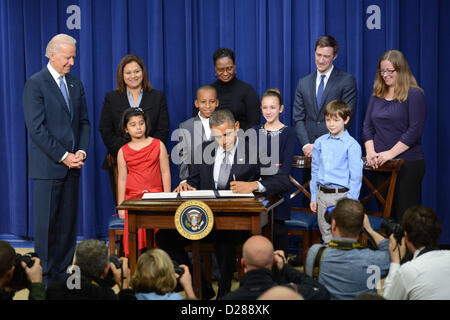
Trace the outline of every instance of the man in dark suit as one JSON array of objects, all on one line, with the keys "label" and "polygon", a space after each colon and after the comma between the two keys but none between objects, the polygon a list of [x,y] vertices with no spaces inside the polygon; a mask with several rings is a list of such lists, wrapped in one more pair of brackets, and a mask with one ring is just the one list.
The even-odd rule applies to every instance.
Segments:
[{"label": "man in dark suit", "polygon": [[89,146],[90,132],[90,125],[83,85],[79,79],[69,74],[76,55],[76,39],[64,34],[58,34],[49,41],[46,50],[46,55],[50,61],[44,69],[30,77],[25,84],[23,95],[23,104],[25,120],[30,138],[29,163],[29,177],[34,180],[34,228],[35,250],[42,262],[44,282],[49,282],[66,276],[66,269],[72,262],[75,248],[77,232],[78,192],[80,169],[84,164]]},{"label": "man in dark suit", "polygon": [[[352,109],[352,115],[355,111],[357,102],[357,90],[355,78],[351,75],[336,68],[333,63],[337,56],[339,46],[336,40],[330,36],[322,36],[316,41],[315,48],[315,61],[317,70],[299,80],[296,91],[293,109],[293,120],[295,127],[296,134],[304,155],[310,157],[315,140],[322,135],[328,133],[325,122],[324,111],[327,104],[332,101],[338,99],[348,103]],[[351,125],[348,123],[347,128]],[[350,119],[354,119],[351,115]]]},{"label": "man in dark suit", "polygon": [[[238,136],[239,122],[235,121],[233,114],[228,109],[221,109],[214,112],[210,119],[211,133],[214,137],[214,141],[203,142],[202,149],[195,152],[202,152],[204,162],[192,165],[192,170],[186,182],[181,183],[175,190],[176,192],[194,190],[231,190],[236,193],[249,193],[254,191],[263,192],[267,194],[278,194],[289,191],[291,186],[288,176],[279,171],[271,175],[262,175],[259,160],[251,158],[257,152],[250,152],[251,147],[244,137]],[[205,240],[213,240],[221,276],[219,283],[218,299],[230,291],[234,261],[236,244],[244,241],[245,234],[241,231],[214,230]],[[171,257],[179,263],[188,264],[184,248],[187,242],[174,230],[160,230],[156,236],[157,246],[168,252]]]},{"label": "man in dark suit", "polygon": [[216,89],[210,85],[203,85],[197,91],[197,97],[195,101],[195,106],[198,110],[198,114],[195,116],[181,123],[178,130],[178,140],[179,142],[173,150],[172,159],[176,164],[179,164],[178,169],[180,182],[185,182],[191,171],[192,165],[196,162],[201,164],[201,153],[195,153],[195,150],[200,148],[204,141],[211,141],[215,138],[211,135],[211,130],[209,124],[209,118],[213,113],[219,104]]}]

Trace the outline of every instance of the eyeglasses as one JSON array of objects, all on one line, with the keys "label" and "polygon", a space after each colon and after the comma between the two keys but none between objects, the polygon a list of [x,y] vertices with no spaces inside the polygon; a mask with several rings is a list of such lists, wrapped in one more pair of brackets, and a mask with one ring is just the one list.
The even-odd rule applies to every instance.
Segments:
[{"label": "eyeglasses", "polygon": [[226,73],[224,72],[231,73],[233,71],[234,67],[235,66],[231,66],[227,67],[218,69],[220,68],[216,68],[216,72],[219,74],[221,74]]},{"label": "eyeglasses", "polygon": [[380,75],[386,74],[389,75],[391,75],[397,70],[393,69],[387,69],[385,70],[380,70],[378,71]]}]

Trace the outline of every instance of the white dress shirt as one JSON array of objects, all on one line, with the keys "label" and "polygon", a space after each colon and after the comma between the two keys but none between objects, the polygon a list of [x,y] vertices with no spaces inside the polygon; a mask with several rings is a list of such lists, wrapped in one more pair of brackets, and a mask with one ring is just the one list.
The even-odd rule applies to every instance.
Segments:
[{"label": "white dress shirt", "polygon": [[[214,162],[213,175],[215,186],[217,189],[217,184],[218,182],[221,164],[222,164],[224,159],[225,153],[225,151],[221,145],[219,145],[216,151],[216,154]],[[236,142],[232,150],[230,151],[228,161],[229,164],[233,165],[234,161],[234,156],[236,152],[239,141],[239,138],[236,138]],[[261,193],[266,191],[265,187],[258,181],[257,180],[258,188],[258,192],[262,192]],[[233,179],[236,177],[230,177]]]},{"label": "white dress shirt", "polygon": [[[51,75],[54,79],[59,89],[60,85],[59,78],[61,75],[51,66],[50,61],[47,65],[47,69],[48,69]],[[70,99],[70,94],[68,89],[66,79],[64,74],[63,79],[63,81],[66,87],[66,91],[69,99]],[[61,162],[65,160],[69,153],[67,150],[64,155],[62,157],[59,162]],[[77,150],[84,154],[84,159],[85,159],[87,155],[85,151],[83,150]]]},{"label": "white dress shirt", "polygon": [[[323,90],[325,90],[327,83],[334,68],[334,65],[332,64],[330,69],[325,73],[324,83],[324,87]],[[322,74],[317,70],[316,83],[316,96],[322,77],[321,79]]]},{"label": "white dress shirt", "polygon": [[450,250],[436,250],[430,251],[418,256],[423,247],[415,252],[412,260],[401,265],[397,263],[391,263],[389,273],[385,281],[383,289],[383,294],[384,298],[392,300],[446,300],[450,299]]},{"label": "white dress shirt", "polygon": [[211,129],[209,123],[209,118],[204,118],[200,115],[200,111],[198,114],[198,115],[200,119],[203,126],[204,131],[205,133],[206,139],[209,140],[211,135]]}]

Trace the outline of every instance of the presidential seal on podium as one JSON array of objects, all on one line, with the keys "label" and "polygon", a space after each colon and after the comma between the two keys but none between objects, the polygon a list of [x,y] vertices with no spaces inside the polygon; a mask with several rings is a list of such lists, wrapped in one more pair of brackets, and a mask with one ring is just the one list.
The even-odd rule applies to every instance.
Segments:
[{"label": "presidential seal on podium", "polygon": [[213,228],[214,220],[213,212],[207,204],[201,201],[193,200],[186,201],[178,207],[174,216],[174,220],[177,231],[184,237],[190,240],[199,240],[207,236]]}]

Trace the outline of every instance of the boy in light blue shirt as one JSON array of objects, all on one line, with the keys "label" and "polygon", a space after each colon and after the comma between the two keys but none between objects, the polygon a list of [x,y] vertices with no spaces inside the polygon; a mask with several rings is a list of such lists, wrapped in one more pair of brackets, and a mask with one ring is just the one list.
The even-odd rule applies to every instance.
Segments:
[{"label": "boy in light blue shirt", "polygon": [[322,236],[323,241],[326,245],[331,241],[332,237],[330,228],[330,224],[326,222],[324,217],[327,207],[334,206],[339,199],[344,198],[348,198],[358,200],[362,181],[362,176],[363,162],[361,158],[362,152],[359,144],[348,132],[344,127],[350,121],[351,109],[347,103],[339,100],[334,100],[327,105],[324,112],[326,123],[329,132],[315,140],[312,153],[311,174],[311,181],[310,185],[311,197],[310,207],[313,212],[317,212],[318,216],[318,223]]}]

